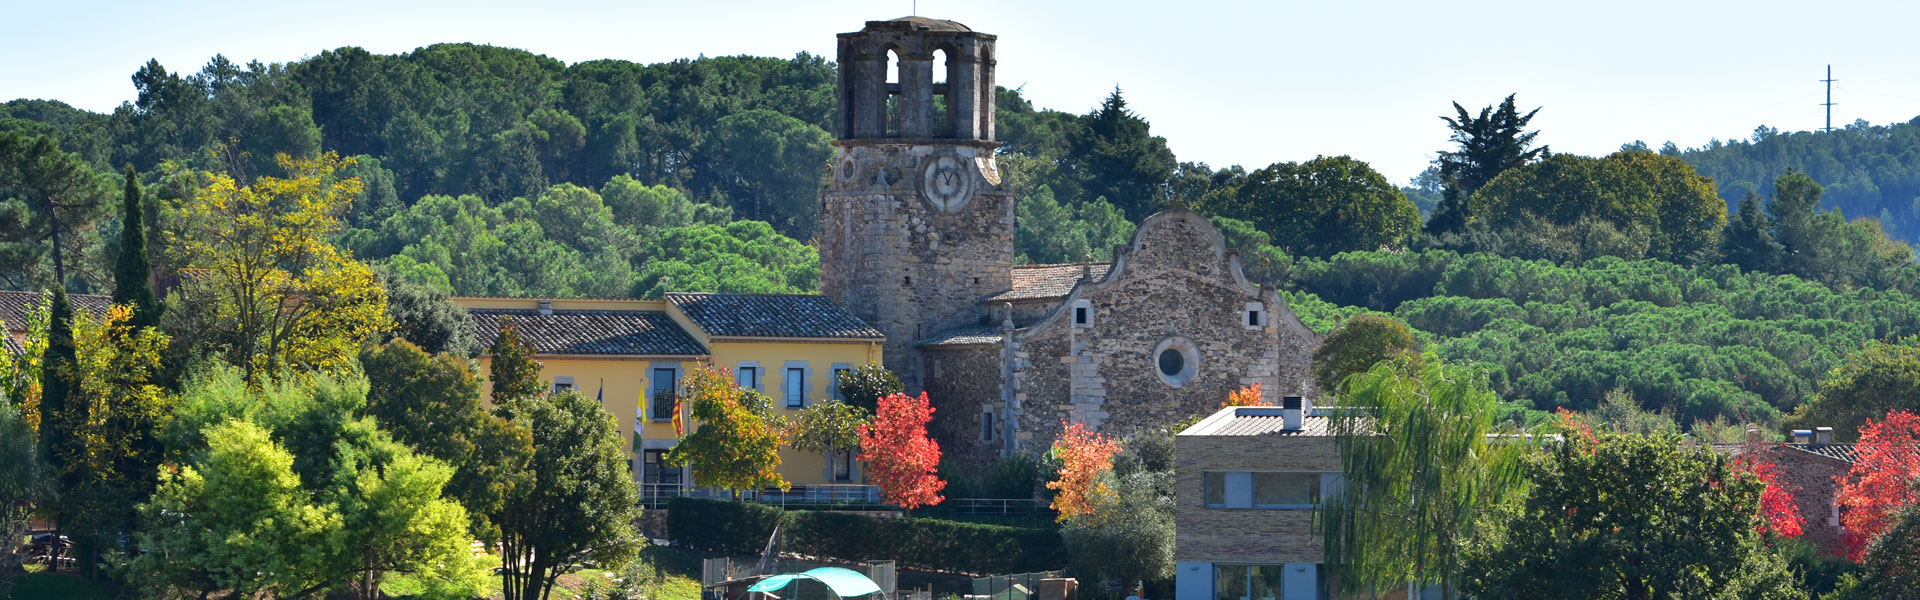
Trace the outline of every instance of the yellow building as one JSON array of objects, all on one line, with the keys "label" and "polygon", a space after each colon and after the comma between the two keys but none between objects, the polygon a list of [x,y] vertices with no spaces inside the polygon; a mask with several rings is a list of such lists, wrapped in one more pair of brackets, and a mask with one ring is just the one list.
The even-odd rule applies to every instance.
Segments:
[{"label": "yellow building", "polygon": [[[585,299],[454,298],[474,319],[481,343],[489,346],[507,321],[534,347],[545,377],[555,389],[571,389],[598,399],[633,443],[629,451],[630,469],[648,497],[672,495],[692,486],[690,470],[663,465],[661,458],[677,441],[670,420],[682,377],[705,360],[733,373],[738,384],[771,396],[778,415],[792,419],[802,408],[837,396],[836,373],[882,360],[882,334],[821,295],[671,293],[659,300]],[[861,484],[860,465],[847,454],[830,461],[820,454],[783,448],[781,474],[803,492],[826,489],[823,484]]]}]

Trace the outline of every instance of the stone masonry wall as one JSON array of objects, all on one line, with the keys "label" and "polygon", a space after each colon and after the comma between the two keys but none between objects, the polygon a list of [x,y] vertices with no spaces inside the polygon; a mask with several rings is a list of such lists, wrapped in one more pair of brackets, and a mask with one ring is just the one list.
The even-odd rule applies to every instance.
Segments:
[{"label": "stone masonry wall", "polygon": [[993,409],[997,420],[1003,408],[1001,350],[998,346],[969,346],[921,349],[928,373],[927,392],[936,411],[928,432],[939,445],[943,458],[949,458],[960,464],[978,467],[990,464],[1001,455],[1002,441],[982,439],[980,417],[983,410]]},{"label": "stone masonry wall", "polygon": [[[923,336],[952,327],[988,324],[988,311],[977,300],[1011,287],[1013,202],[999,175],[990,144],[950,143],[877,143],[838,141],[831,184],[821,197],[819,236],[822,292],[886,335],[884,363],[904,380],[910,393],[924,389],[923,369],[913,345]],[[923,199],[921,192],[922,162],[937,156],[954,156],[968,166],[972,199],[952,212],[941,212]]]},{"label": "stone masonry wall", "polygon": [[1779,467],[1779,479],[1793,496],[1802,517],[1802,539],[1811,542],[1826,552],[1837,555],[1843,550],[1843,528],[1830,522],[1835,513],[1833,509],[1839,488],[1836,478],[1845,476],[1851,466],[1842,461],[1783,446],[1775,446],[1769,449],[1769,456]]},{"label": "stone masonry wall", "polygon": [[[1019,437],[1022,450],[1038,452],[1049,446],[1065,422],[1081,422],[1119,437],[1144,429],[1169,426],[1189,416],[1213,413],[1233,390],[1258,382],[1271,403],[1286,395],[1311,395],[1307,367],[1320,338],[1300,324],[1275,293],[1255,289],[1235,273],[1235,263],[1210,223],[1196,213],[1177,209],[1147,219],[1107,280],[1079,287],[1065,302],[1088,299],[1095,313],[1091,327],[1074,327],[1069,310],[1017,334],[1016,355],[1025,366],[1016,373],[1022,408]],[[1189,339],[1197,352],[1197,368],[1193,377],[1177,388],[1160,378],[1153,353],[1161,341],[1177,337]],[[1249,302],[1262,302],[1268,314],[1265,327],[1248,327],[1245,311]]]}]

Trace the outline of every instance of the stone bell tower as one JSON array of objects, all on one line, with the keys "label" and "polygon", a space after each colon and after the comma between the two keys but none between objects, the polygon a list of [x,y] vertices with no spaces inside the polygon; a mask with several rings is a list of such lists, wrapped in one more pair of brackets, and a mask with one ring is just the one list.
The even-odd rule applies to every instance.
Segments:
[{"label": "stone bell tower", "polygon": [[[821,196],[819,234],[822,291],[886,335],[885,365],[901,376],[911,393],[923,389],[924,378],[914,344],[928,335],[951,328],[991,325],[982,297],[1010,289],[1014,204],[994,159],[994,35],[978,33],[956,22],[917,17],[867,22],[863,30],[838,35],[838,113],[832,180]],[[935,81],[936,61],[944,67],[945,81]]]}]

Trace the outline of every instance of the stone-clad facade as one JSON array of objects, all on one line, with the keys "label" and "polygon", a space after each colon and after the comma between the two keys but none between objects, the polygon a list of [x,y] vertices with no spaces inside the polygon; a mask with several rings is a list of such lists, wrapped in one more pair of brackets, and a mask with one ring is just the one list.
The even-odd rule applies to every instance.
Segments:
[{"label": "stone-clad facade", "polygon": [[[1259,382],[1267,396],[1309,395],[1308,360],[1321,339],[1298,321],[1280,295],[1244,277],[1237,256],[1203,215],[1179,208],[1148,217],[1110,264],[1017,266],[1013,264],[1014,199],[993,158],[992,95],[972,92],[991,89],[993,38],[952,22],[912,17],[868,23],[862,31],[841,35],[841,119],[831,182],[823,193],[819,234],[822,292],[885,334],[887,367],[901,376],[911,392],[928,391],[937,409],[930,428],[947,456],[981,467],[1006,452],[1043,452],[1067,421],[1117,435],[1173,424],[1192,415],[1210,413],[1235,389]],[[921,74],[936,48],[946,52],[951,83],[927,83]],[[931,93],[978,99],[949,111],[932,110]],[[877,83],[888,56],[899,60],[899,83]]]}]

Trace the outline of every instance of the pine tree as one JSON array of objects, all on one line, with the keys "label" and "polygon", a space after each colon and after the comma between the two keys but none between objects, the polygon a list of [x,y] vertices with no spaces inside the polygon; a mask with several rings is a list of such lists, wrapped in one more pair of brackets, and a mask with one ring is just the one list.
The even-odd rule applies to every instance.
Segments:
[{"label": "pine tree", "polygon": [[491,395],[496,411],[504,410],[511,411],[511,407],[519,401],[536,396],[543,390],[540,379],[542,368],[535,358],[535,351],[531,344],[522,339],[511,322],[504,322],[498,337],[488,351],[491,357],[489,373],[493,385]]},{"label": "pine tree", "polygon": [[1167,182],[1172,176],[1177,162],[1165,139],[1151,135],[1148,122],[1128,109],[1117,86],[1096,111],[1080,118],[1084,126],[1071,137],[1073,167],[1082,181],[1082,194],[1076,200],[1085,202],[1102,196],[1123,212],[1129,220],[1137,221],[1162,208],[1167,194]]},{"label": "pine tree", "polygon": [[1539,109],[1520,115],[1515,105],[1514,95],[1510,94],[1497,108],[1485,106],[1476,118],[1455,101],[1456,117],[1441,117],[1453,132],[1449,140],[1458,145],[1458,151],[1442,151],[1437,161],[1444,182],[1443,198],[1427,225],[1427,232],[1436,235],[1462,232],[1470,218],[1465,205],[1468,197],[1505,170],[1524,165],[1548,153],[1548,146],[1529,148],[1539,131],[1523,131]]},{"label": "pine tree", "polygon": [[[85,440],[79,435],[78,429],[86,420],[85,405],[76,406],[70,401],[73,387],[72,375],[76,370],[78,361],[73,331],[73,312],[63,287],[53,286],[48,332],[48,342],[42,362],[40,412],[40,435],[41,453],[49,472],[54,477],[56,495],[66,496],[79,487]],[[56,525],[64,526],[73,518],[72,502],[54,502]]]},{"label": "pine tree", "polygon": [[156,299],[149,279],[150,268],[145,230],[142,191],[134,167],[127,165],[122,209],[123,217],[120,249],[115,269],[115,285],[112,297],[115,304],[130,304],[134,309],[132,324],[135,329],[157,325],[163,308]]},{"label": "pine tree", "polygon": [[1725,227],[1721,243],[1722,262],[1738,265],[1745,272],[1765,271],[1774,265],[1782,246],[1775,241],[1771,232],[1772,224],[1770,218],[1762,211],[1759,200],[1752,190],[1748,190],[1746,197],[1740,202],[1737,214],[1729,220]]}]

